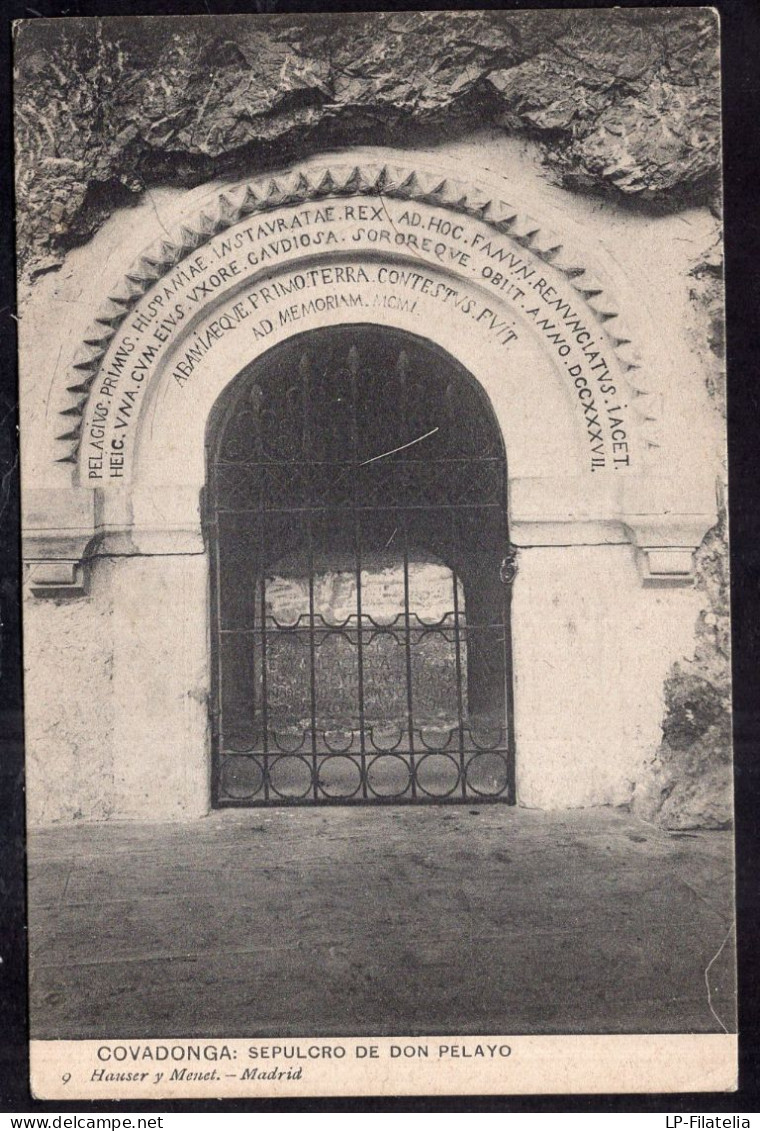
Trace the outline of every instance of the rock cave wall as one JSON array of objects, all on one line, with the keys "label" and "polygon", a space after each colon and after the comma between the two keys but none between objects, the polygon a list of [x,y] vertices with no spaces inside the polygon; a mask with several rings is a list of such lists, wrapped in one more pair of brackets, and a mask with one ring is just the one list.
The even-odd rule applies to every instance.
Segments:
[{"label": "rock cave wall", "polygon": [[149,35],[141,19],[34,20],[16,25],[16,104],[19,256],[26,271],[50,269],[73,243],[87,239],[109,213],[154,183],[192,185],[249,167],[253,158],[261,169],[334,145],[441,142],[486,125],[529,136],[542,144],[547,167],[566,187],[613,194],[621,200],[671,209],[712,199],[719,185],[720,115],[716,15],[708,9],[634,10],[560,11],[437,13],[413,12],[300,16],[153,17]]},{"label": "rock cave wall", "polygon": [[[634,794],[634,809],[642,816],[669,828],[726,827],[733,821],[730,594],[726,476],[719,485],[719,523],[709,531],[696,555],[696,584],[705,596],[705,607],[697,619],[695,653],[688,663],[675,663],[664,686],[665,710],[662,741],[652,764],[652,776]],[[712,405],[725,426],[726,414],[722,246],[716,246],[693,265],[689,292],[692,305],[693,346],[700,356]]]}]

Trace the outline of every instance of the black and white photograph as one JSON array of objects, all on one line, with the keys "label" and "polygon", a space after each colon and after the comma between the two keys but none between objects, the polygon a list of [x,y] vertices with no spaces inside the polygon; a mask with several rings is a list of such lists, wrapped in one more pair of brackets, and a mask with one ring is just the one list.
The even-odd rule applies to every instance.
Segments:
[{"label": "black and white photograph", "polygon": [[449,1093],[731,1091],[737,1074],[732,739],[721,158],[720,24],[713,8],[568,8],[25,19],[14,25],[14,115],[17,241],[31,1089],[39,1099],[85,1099]]}]

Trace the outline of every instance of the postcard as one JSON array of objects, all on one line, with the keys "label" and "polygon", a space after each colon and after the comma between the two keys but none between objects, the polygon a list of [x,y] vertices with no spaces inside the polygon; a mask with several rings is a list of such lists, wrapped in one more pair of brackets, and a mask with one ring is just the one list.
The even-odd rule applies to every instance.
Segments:
[{"label": "postcard", "polygon": [[716,1091],[736,1088],[730,640],[723,332],[719,22],[712,8],[684,8],[32,19],[14,25],[32,1093],[43,1099]]}]

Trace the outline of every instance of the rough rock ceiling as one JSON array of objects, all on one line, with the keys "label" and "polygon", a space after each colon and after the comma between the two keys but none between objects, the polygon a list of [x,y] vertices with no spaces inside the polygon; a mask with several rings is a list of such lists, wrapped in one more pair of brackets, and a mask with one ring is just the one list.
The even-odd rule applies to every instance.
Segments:
[{"label": "rough rock ceiling", "polygon": [[716,190],[720,160],[720,106],[715,16],[706,9],[430,13],[422,12],[296,16],[155,17],[147,29],[142,19],[31,20],[16,26],[17,193],[20,265],[28,272],[55,268],[66,248],[88,238],[113,208],[127,203],[149,185],[188,185],[258,164],[262,169],[331,146],[352,144],[410,144],[456,137],[473,128],[487,126],[537,139],[556,180],[568,187],[669,208],[707,201]]}]

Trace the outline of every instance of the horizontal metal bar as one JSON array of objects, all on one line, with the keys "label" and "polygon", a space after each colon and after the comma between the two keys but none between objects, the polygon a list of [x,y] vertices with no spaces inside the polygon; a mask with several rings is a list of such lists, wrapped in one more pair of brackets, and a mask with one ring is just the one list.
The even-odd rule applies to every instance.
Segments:
[{"label": "horizontal metal bar", "polygon": [[265,514],[269,516],[280,514],[284,515],[339,511],[366,513],[396,511],[450,511],[455,510],[470,511],[496,510],[501,514],[504,510],[502,502],[482,503],[463,502],[459,503],[410,504],[354,505],[348,499],[343,507],[335,504],[318,504],[293,507],[279,507],[275,506],[255,508],[247,507],[228,507],[220,506],[216,508],[218,514]]},{"label": "horizontal metal bar", "polygon": [[[323,740],[321,746],[318,742],[315,752],[306,744],[311,732],[305,732],[300,746],[278,747],[275,732],[268,735],[270,743],[266,753],[260,745],[241,748],[220,745],[219,753],[223,758],[235,759],[278,760],[285,758],[300,760],[314,753],[321,759],[334,758],[343,758],[350,761],[361,754],[358,734],[349,747],[333,747]],[[431,745],[421,740],[412,747],[401,745],[407,735],[402,735],[395,745],[377,746],[371,738],[367,751],[372,757],[384,755],[405,758],[410,755],[421,756],[428,754],[448,755],[453,751],[462,755],[474,757],[480,754],[493,754],[506,758],[510,750],[505,740],[494,745],[477,745],[471,738],[470,743],[456,743],[456,734],[437,745]]]},{"label": "horizontal metal bar", "polygon": [[477,795],[442,797],[384,797],[332,798],[326,797],[280,798],[267,800],[252,798],[235,799],[227,798],[218,798],[212,803],[212,808],[249,808],[367,806],[398,805],[485,805],[500,804],[506,806],[515,806],[515,800],[508,798],[506,790],[503,795],[490,797]]},{"label": "horizontal metal bar", "polygon": [[[220,635],[241,636],[281,634],[291,636],[316,634],[337,636],[341,634],[352,643],[357,642],[350,637],[356,637],[361,630],[362,637],[391,636],[404,631],[399,625],[389,625],[363,624],[360,631],[359,626],[332,625],[328,624],[317,626],[312,629],[301,625],[274,625],[270,623],[263,627],[259,626],[243,628],[220,628]],[[472,636],[479,632],[492,631],[503,631],[504,626],[497,622],[492,623],[450,624],[427,624],[423,622],[413,626],[412,632],[427,635],[442,635],[453,632],[457,629],[462,636]]]},{"label": "horizontal metal bar", "polygon": [[[339,468],[343,470],[357,470],[370,464],[351,461],[319,460],[304,458],[300,455],[289,460],[251,460],[247,459],[235,460],[216,459],[215,468],[261,467],[266,468],[279,467],[285,469],[295,466],[310,468]],[[468,457],[447,457],[392,460],[393,468],[404,467],[430,467],[456,465],[484,465],[503,466],[503,461],[498,457]],[[387,462],[383,467],[391,466]]]}]

